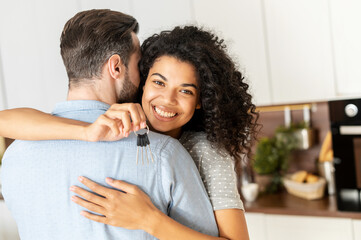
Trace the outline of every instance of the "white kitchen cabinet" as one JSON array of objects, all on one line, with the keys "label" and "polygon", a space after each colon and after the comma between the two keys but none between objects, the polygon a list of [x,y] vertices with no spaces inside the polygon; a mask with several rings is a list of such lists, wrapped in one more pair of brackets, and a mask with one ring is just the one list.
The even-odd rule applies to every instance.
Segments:
[{"label": "white kitchen cabinet", "polygon": [[361,239],[361,220],[352,220],[353,232],[354,236],[354,240],[358,240]]},{"label": "white kitchen cabinet", "polygon": [[5,204],[3,200],[0,200],[0,239],[3,240],[16,240],[20,239],[18,232],[16,223],[15,222]]},{"label": "white kitchen cabinet", "polygon": [[361,1],[357,0],[330,0],[330,9],[332,33],[334,48],[335,60],[336,86],[336,92],[338,96],[361,96],[361,33],[360,29],[361,17],[360,13],[361,11]]},{"label": "white kitchen cabinet", "polygon": [[12,1],[0,1],[0,48],[2,68],[8,108],[21,107],[33,107],[50,112],[53,108],[55,103],[66,99],[68,81],[65,69],[63,65],[60,53],[60,36],[65,22],[79,10],[77,1],[70,0],[58,1],[36,0],[36,1],[16,0]]},{"label": "white kitchen cabinet", "polygon": [[151,1],[133,1],[133,16],[137,19],[140,24],[140,30],[138,35],[142,43],[147,37],[148,37],[163,30],[170,30],[174,28],[174,26],[180,25],[184,25],[194,23],[194,20],[192,14],[192,0],[153,0]]},{"label": "white kitchen cabinet", "polygon": [[228,47],[230,55],[234,58],[239,65],[241,70],[244,70],[247,76],[247,80],[250,85],[250,89],[255,98],[255,102],[260,105],[270,104],[272,101],[268,70],[264,30],[264,24],[262,4],[262,0],[224,0],[226,1],[193,0],[195,18],[198,24],[203,25],[206,29],[210,29],[216,33],[220,37],[224,39]]},{"label": "white kitchen cabinet", "polygon": [[303,239],[314,240],[324,239],[331,240],[353,240],[352,219],[340,218],[318,217],[290,216],[284,215],[276,215],[266,214],[266,224],[267,240],[305,240]]},{"label": "white kitchen cabinet", "polygon": [[331,34],[330,25],[328,0],[264,0],[265,18],[270,66],[270,74],[271,90],[273,97],[273,103],[306,102],[312,101],[325,100],[335,97],[335,85]]},{"label": "white kitchen cabinet", "polygon": [[266,215],[262,213],[250,213],[246,212],[245,215],[247,223],[248,230],[250,238],[250,239],[255,240],[265,240],[269,239],[267,237],[266,227],[265,223]]}]

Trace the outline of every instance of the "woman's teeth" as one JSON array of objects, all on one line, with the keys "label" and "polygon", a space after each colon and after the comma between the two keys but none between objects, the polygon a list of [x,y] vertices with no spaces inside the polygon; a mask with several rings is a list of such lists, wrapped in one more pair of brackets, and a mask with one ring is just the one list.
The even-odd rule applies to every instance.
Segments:
[{"label": "woman's teeth", "polygon": [[154,107],[155,110],[157,114],[161,115],[159,116],[170,118],[175,116],[176,114],[177,113],[170,112],[166,112],[161,110],[156,107]]}]

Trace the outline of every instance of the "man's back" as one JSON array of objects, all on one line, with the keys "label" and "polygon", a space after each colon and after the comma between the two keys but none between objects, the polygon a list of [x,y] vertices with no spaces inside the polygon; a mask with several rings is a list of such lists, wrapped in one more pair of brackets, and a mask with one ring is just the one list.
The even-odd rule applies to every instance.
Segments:
[{"label": "man's back", "polygon": [[[149,137],[155,163],[147,163],[144,155],[145,165],[140,162],[136,165],[136,137],[132,133],[130,137],[117,142],[101,142],[97,143],[67,140],[57,141],[16,141],[8,150],[4,158],[3,172],[3,192],[6,202],[17,222],[20,234],[22,239],[145,239],[153,239],[153,237],[142,231],[134,231],[113,227],[88,220],[80,215],[81,207],[73,203],[70,199],[72,194],[69,190],[70,185],[77,185],[83,187],[77,180],[78,176],[84,176],[101,184],[106,185],[104,181],[106,177],[123,180],[138,186],[150,196],[155,206],[183,224],[208,234],[217,235],[217,230],[213,215],[212,209],[194,164],[188,154],[178,142],[171,138],[150,132]],[[108,105],[94,101],[69,101],[58,105],[54,113],[61,116],[91,122],[107,110]]]}]

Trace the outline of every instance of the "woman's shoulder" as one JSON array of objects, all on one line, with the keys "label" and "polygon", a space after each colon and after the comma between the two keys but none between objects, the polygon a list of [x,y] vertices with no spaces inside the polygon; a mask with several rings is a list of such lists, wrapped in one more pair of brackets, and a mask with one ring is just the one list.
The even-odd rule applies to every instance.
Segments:
[{"label": "woman's shoulder", "polygon": [[207,139],[207,134],[204,132],[200,132],[186,131],[188,132],[184,132],[179,140],[184,146],[191,147],[196,147],[204,149],[205,148],[213,148],[213,144]]},{"label": "woman's shoulder", "polygon": [[213,161],[218,162],[221,160],[228,162],[232,160],[231,159],[229,155],[227,154],[225,150],[217,148],[214,144],[207,139],[207,134],[204,132],[192,132],[188,131],[190,132],[184,132],[180,140],[180,141],[185,148],[191,153],[192,157],[195,157],[195,155],[204,159],[205,158],[212,162]]},{"label": "woman's shoulder", "polygon": [[184,141],[200,140],[204,141],[208,141],[207,138],[207,134],[205,132],[201,131],[196,132],[194,131],[184,131],[180,139],[181,142]]},{"label": "woman's shoulder", "polygon": [[196,132],[186,131],[188,132],[184,132],[179,140],[182,144],[190,153],[196,151],[196,152],[204,154],[214,149],[214,147],[212,143],[207,139],[207,134],[204,132]]}]

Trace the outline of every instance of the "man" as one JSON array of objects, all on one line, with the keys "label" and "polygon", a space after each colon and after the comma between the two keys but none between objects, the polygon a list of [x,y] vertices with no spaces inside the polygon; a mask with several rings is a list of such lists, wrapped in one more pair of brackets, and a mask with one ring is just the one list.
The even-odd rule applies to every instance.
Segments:
[{"label": "man", "polygon": [[[2,181],[4,198],[18,225],[20,235],[22,239],[88,239],[154,239],[144,231],[118,228],[88,220],[79,214],[83,209],[69,200],[72,194],[69,190],[70,185],[78,185],[78,176],[85,176],[105,186],[105,177],[125,180],[130,183],[135,184],[149,195],[156,207],[181,223],[198,231],[213,235],[218,235],[212,209],[194,163],[184,148],[172,138],[149,132],[150,145],[155,163],[149,164],[136,164],[137,144],[135,135],[131,134],[126,138],[116,142],[88,142],[64,140],[55,141],[17,141],[13,143],[4,156]],[[130,102],[134,100],[139,82],[138,63],[140,56],[139,41],[136,36],[138,25],[134,17],[108,10],[91,10],[78,13],[66,23],[61,38],[61,52],[69,79],[68,101],[59,103],[53,112],[54,115],[88,122],[92,122],[107,111],[109,105],[118,102]],[[180,172],[179,169],[188,169]]]}]

